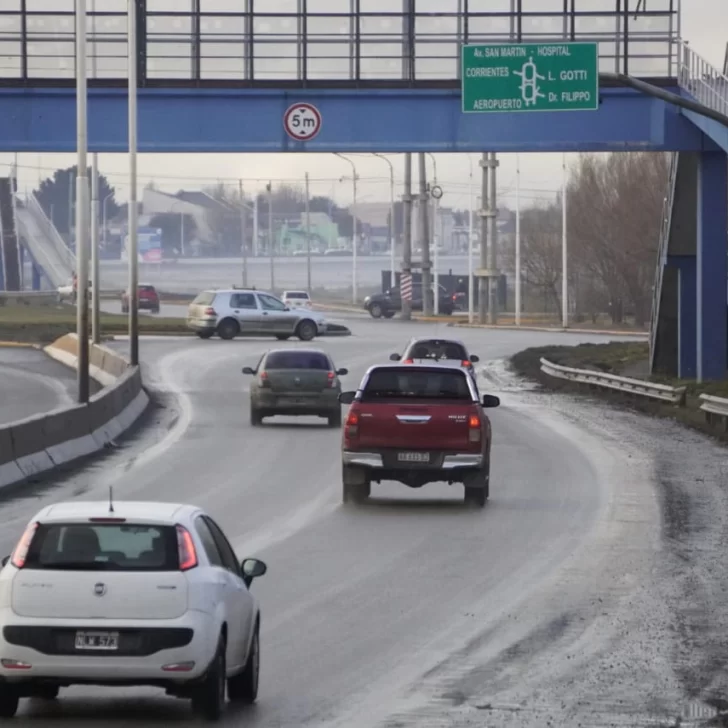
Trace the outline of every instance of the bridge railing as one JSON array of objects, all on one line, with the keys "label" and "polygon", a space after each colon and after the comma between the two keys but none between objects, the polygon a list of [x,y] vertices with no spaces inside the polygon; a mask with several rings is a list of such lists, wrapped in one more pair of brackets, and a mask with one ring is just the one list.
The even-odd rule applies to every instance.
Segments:
[{"label": "bridge railing", "polygon": [[[686,40],[679,44],[680,50],[679,54],[678,79],[679,86],[690,94],[699,102],[713,110],[728,115],[728,68],[722,72],[693,50]],[[727,48],[726,65],[728,67],[728,50]]]},{"label": "bridge railing", "polygon": [[56,248],[56,251],[62,262],[68,266],[69,270],[75,271],[76,267],[76,256],[63,239],[55,226],[47,216],[42,206],[33,192],[30,192],[26,199],[26,205],[30,213],[31,213],[51,244]]},{"label": "bridge railing", "polygon": [[[198,0],[182,3],[136,0],[138,23],[138,75],[140,85],[246,85],[299,87],[307,84],[349,87],[356,85],[383,86],[422,85],[456,87],[461,74],[460,51],[464,44],[583,41],[600,43],[600,70],[626,73],[645,78],[675,78],[680,24],[680,0],[655,0],[641,4],[610,0],[405,0],[393,3],[389,0]],[[0,10],[0,84],[72,85],[75,77],[75,41],[73,0],[55,0],[57,10]],[[127,77],[127,29],[126,0],[100,0],[88,15],[88,69],[93,85],[121,85]]]},{"label": "bridge railing", "polygon": [[650,330],[650,362],[651,368],[654,361],[655,345],[659,318],[660,302],[665,263],[666,263],[671,226],[675,186],[678,165],[679,153],[672,153],[670,163],[668,179],[668,191],[663,204],[663,215],[658,246],[656,269],[654,280]]}]

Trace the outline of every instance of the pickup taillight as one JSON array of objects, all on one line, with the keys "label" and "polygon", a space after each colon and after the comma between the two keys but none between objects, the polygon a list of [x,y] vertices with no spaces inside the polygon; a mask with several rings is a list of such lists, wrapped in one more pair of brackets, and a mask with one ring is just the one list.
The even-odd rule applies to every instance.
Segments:
[{"label": "pickup taillight", "polygon": [[344,434],[345,442],[347,442],[358,437],[359,421],[359,412],[356,403],[352,404],[348,413],[344,428]]},{"label": "pickup taillight", "polygon": [[482,421],[479,415],[474,413],[469,415],[468,428],[469,426],[469,443],[476,443],[480,442],[481,438]]}]

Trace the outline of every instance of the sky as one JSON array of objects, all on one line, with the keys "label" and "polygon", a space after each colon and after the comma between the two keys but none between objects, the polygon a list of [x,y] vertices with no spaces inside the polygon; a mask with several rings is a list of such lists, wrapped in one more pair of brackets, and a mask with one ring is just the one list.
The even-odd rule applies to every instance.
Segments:
[{"label": "sky", "polygon": [[[332,196],[342,206],[352,202],[351,183],[341,182],[340,177],[352,174],[349,164],[331,154],[260,154],[198,155],[186,154],[164,155],[145,154],[138,158],[139,198],[143,186],[153,179],[159,189],[171,192],[184,188],[195,189],[221,181],[237,187],[237,180],[242,178],[247,194],[262,190],[268,178],[301,185],[306,171],[312,175],[311,194]],[[728,33],[728,0],[682,0],[682,36],[707,61],[722,69]],[[521,175],[521,198],[524,205],[544,202],[555,195],[561,183],[562,154],[520,154],[519,158]],[[471,163],[475,176],[476,196],[478,184],[478,155],[454,154],[435,154],[438,180],[444,191],[442,206],[464,208],[468,206]],[[349,155],[355,163],[361,180],[358,190],[360,202],[389,201],[389,167],[383,160],[367,155]],[[40,177],[49,177],[54,169],[75,164],[75,154],[20,154],[18,158],[20,191],[36,187]],[[100,170],[117,190],[117,198],[124,202],[128,194],[126,154],[103,154],[98,156]],[[500,166],[498,172],[499,204],[512,207],[515,201],[517,163],[515,154],[499,155]],[[402,194],[402,155],[388,155],[395,166],[395,193]],[[59,0],[32,0],[35,9],[58,7]],[[13,154],[0,154],[0,165],[11,166]],[[117,6],[121,0],[104,0]],[[482,5],[499,0],[479,0]],[[330,0],[318,0],[325,8]],[[432,174],[432,156],[427,164]],[[416,168],[413,179],[417,180]]]}]

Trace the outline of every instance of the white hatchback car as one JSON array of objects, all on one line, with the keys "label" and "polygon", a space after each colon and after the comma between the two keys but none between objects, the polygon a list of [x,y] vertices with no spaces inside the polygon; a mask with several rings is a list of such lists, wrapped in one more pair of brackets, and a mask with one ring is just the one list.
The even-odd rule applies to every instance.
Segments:
[{"label": "white hatchback car", "polygon": [[227,695],[234,702],[253,703],[258,695],[260,606],[249,590],[252,580],[268,570],[264,562],[249,558],[240,563],[220,527],[206,514],[195,506],[145,502],[69,502],[43,508],[32,520],[0,573],[0,719],[14,716],[21,697],[56,698],[61,687],[78,684],[157,686],[178,697],[192,699],[193,710],[209,720],[219,720]]},{"label": "white hatchback car", "polygon": [[308,291],[302,290],[288,290],[283,292],[281,299],[289,308],[294,309],[301,308],[312,309],[312,302]]}]

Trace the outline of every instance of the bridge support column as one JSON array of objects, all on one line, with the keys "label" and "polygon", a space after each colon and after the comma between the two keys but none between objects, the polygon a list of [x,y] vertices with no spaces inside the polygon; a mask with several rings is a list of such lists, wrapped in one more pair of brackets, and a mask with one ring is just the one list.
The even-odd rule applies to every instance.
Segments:
[{"label": "bridge support column", "polygon": [[668,256],[667,265],[678,271],[677,338],[678,359],[677,364],[677,373],[679,378],[695,379],[697,374],[697,357],[696,352],[697,338],[696,334],[697,326],[697,296],[696,257],[691,255]]},{"label": "bridge support column", "polygon": [[697,381],[725,379],[728,366],[728,344],[727,285],[728,269],[727,259],[728,229],[728,160],[725,152],[703,152],[700,156],[698,174],[697,197],[697,327],[696,338],[697,360]]},{"label": "bridge support column", "polygon": [[41,270],[34,261],[32,267],[32,290],[37,291],[41,290]]}]

